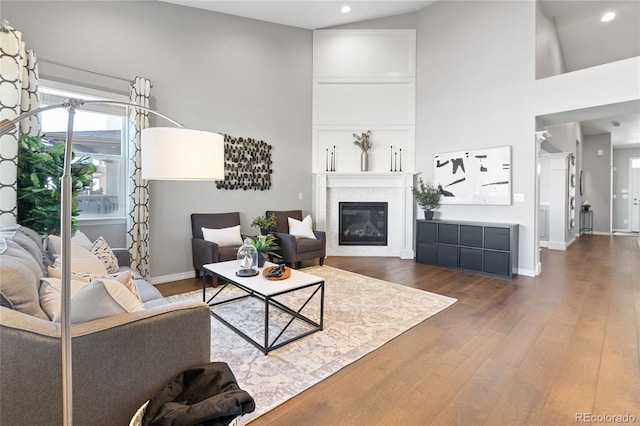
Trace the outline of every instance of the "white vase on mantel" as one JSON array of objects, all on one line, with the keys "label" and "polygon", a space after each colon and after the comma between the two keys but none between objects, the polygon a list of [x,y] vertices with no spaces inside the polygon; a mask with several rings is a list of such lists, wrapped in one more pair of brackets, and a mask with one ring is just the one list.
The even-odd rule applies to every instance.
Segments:
[{"label": "white vase on mantel", "polygon": [[362,151],[361,154],[361,171],[364,172],[368,171],[369,163],[368,152],[366,151]]}]

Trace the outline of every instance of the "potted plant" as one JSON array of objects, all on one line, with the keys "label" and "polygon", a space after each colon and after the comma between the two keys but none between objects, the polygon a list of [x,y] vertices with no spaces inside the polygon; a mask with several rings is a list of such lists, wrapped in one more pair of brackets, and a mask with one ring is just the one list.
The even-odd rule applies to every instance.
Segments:
[{"label": "potted plant", "polygon": [[412,187],[412,193],[418,204],[424,211],[426,221],[427,220],[432,220],[434,212],[438,206],[441,194],[441,186],[437,188],[430,184],[425,184],[422,178],[420,178],[418,187]]},{"label": "potted plant", "polygon": [[258,216],[254,218],[251,224],[252,227],[256,227],[260,228],[262,235],[266,235],[274,230],[276,225],[276,216],[272,213],[268,218],[264,216]]},{"label": "potted plant", "polygon": [[273,235],[269,234],[267,235],[262,235],[255,238],[247,238],[253,247],[257,250],[258,254],[258,266],[263,267],[265,262],[269,256],[274,256],[279,258],[283,257],[279,254],[275,252],[281,249],[277,243],[277,239]]},{"label": "potted plant", "polygon": [[582,205],[582,209],[585,211],[589,211],[589,210],[591,206],[588,200],[585,200]]},{"label": "potted plant", "polygon": [[[18,223],[32,229],[41,234],[60,234],[61,187],[65,147],[63,143],[51,144],[47,142],[44,135],[33,137],[23,133],[18,153],[17,182],[17,191]],[[89,157],[73,158],[71,166],[72,188],[72,231],[77,230],[77,217],[80,212],[78,206],[77,195],[81,191],[92,184],[92,176],[96,169]]]}]

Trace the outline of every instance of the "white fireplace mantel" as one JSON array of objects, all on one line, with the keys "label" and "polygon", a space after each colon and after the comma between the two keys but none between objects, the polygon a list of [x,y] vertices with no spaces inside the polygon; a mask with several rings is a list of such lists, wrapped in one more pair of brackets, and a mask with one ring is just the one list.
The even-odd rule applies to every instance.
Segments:
[{"label": "white fireplace mantel", "polygon": [[[411,191],[414,181],[414,173],[404,172],[357,172],[349,173],[327,172],[314,174],[314,216],[317,229],[326,231],[327,241],[327,255],[342,256],[376,256],[399,257],[405,259],[414,259],[413,241],[414,203]],[[339,202],[357,202],[360,201],[388,202],[388,246],[339,246],[338,241],[338,210]]]}]

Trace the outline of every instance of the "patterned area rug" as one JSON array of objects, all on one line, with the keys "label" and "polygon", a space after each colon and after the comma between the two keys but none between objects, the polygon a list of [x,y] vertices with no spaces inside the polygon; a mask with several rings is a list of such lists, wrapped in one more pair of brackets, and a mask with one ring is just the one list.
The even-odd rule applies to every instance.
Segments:
[{"label": "patterned area rug", "polygon": [[[237,419],[239,425],[246,424],[355,361],[412,327],[453,304],[456,299],[387,282],[326,266],[316,266],[301,270],[325,279],[324,329],[273,351],[265,355],[212,316],[211,361],[225,361],[229,365],[242,389],[251,394],[256,403],[256,411]],[[264,303],[254,298],[248,298],[214,308],[218,314],[259,341],[264,338]],[[270,312],[270,337],[292,318],[271,307]],[[303,303],[311,293],[300,291],[279,300],[291,306]],[[314,320],[318,320],[319,304],[318,299],[312,299],[302,313]],[[202,292],[196,291],[167,298],[173,301],[191,299],[201,300]],[[297,320],[292,323],[292,332],[296,333],[307,327],[307,323]],[[220,296],[231,297],[238,295],[238,290],[229,285]],[[216,290],[210,288],[207,297]]]}]

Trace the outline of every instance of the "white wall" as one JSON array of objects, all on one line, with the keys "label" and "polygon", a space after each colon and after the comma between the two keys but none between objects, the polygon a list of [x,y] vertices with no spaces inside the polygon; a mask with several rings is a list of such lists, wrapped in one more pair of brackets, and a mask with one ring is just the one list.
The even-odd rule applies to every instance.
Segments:
[{"label": "white wall", "polygon": [[192,212],[217,212],[240,211],[244,232],[250,233],[258,231],[249,227],[252,218],[268,209],[301,209],[308,213],[311,208],[311,92],[312,36],[310,31],[152,1],[105,2],[10,1],[2,0],[2,17],[23,32],[25,39],[40,57],[118,77],[131,78],[139,74],[152,80],[152,107],[190,127],[261,139],[273,145],[273,183],[271,191],[227,191],[215,189],[215,183],[173,182],[151,182],[151,275],[156,277],[180,278],[183,273],[192,274],[190,216]]},{"label": "white wall", "polygon": [[588,200],[592,207],[593,212],[593,232],[607,234],[611,232],[611,169],[612,159],[611,138],[611,134],[601,134],[599,135],[590,135],[584,137],[583,153],[584,176],[585,188],[584,198]]},{"label": "white wall", "polygon": [[564,56],[557,31],[554,21],[545,17],[541,10],[539,3],[536,2],[536,78],[540,79],[560,74],[566,72],[566,66]]},{"label": "white wall", "polygon": [[422,10],[418,15],[418,60],[416,152],[416,167],[427,179],[433,176],[433,155],[442,152],[507,145],[512,145],[512,192],[524,195],[524,201],[508,206],[441,206],[440,219],[489,221],[520,223],[519,272],[533,276],[535,271],[534,258],[534,245],[537,240],[534,223],[538,206],[535,194],[536,162],[535,125],[530,98],[533,94],[533,84],[535,77],[535,3],[523,2],[439,2]]}]

